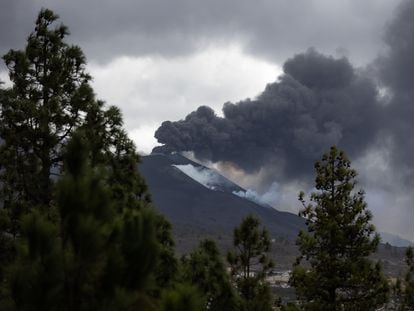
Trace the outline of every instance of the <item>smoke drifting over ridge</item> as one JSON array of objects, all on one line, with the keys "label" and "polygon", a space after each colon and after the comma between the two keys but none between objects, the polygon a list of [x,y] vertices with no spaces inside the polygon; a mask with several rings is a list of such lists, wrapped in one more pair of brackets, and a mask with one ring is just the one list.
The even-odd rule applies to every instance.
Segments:
[{"label": "smoke drifting over ridge", "polygon": [[378,95],[375,85],[355,69],[345,58],[337,59],[323,55],[310,48],[306,53],[297,55],[284,64],[284,73],[277,82],[267,85],[265,90],[256,99],[224,104],[222,117],[215,116],[213,109],[204,106],[191,113],[183,120],[175,122],[165,121],[154,136],[164,145],[155,148],[153,152],[193,151],[196,158],[216,162],[222,161],[236,164],[240,168],[250,173],[258,170],[263,166],[277,166],[281,178],[295,179],[312,172],[312,162],[320,157],[321,152],[325,151],[330,145],[335,144],[346,150],[353,156],[359,156],[376,139],[380,110],[380,106],[377,101]]},{"label": "smoke drifting over ridge", "polygon": [[[335,58],[321,54],[312,48],[287,60],[284,65],[284,74],[275,82],[267,85],[265,89],[257,98],[243,100],[237,103],[225,103],[223,107],[223,117],[217,116],[211,108],[203,106],[191,113],[183,120],[175,122],[165,121],[154,135],[163,146],[155,147],[153,152],[193,151],[196,158],[216,162],[228,162],[234,164],[248,173],[252,173],[265,166],[278,167],[279,179],[293,179],[304,177],[313,172],[312,163],[334,143],[346,151],[353,159],[357,159],[386,137],[392,138],[394,164],[398,166],[404,164],[410,171],[413,166],[411,157],[414,150],[414,141],[407,138],[407,133],[414,132],[414,18],[414,1],[405,1],[399,8],[396,18],[388,26],[384,40],[389,49],[387,55],[381,56],[370,65],[368,70],[354,68],[346,58]],[[386,102],[380,95],[379,88],[385,93],[392,98]]]},{"label": "smoke drifting over ridge", "polygon": [[412,137],[414,131],[414,0],[402,1],[393,19],[387,26],[383,39],[387,49],[365,68],[356,68],[345,58],[334,58],[320,53],[314,48],[286,60],[283,73],[276,82],[267,85],[264,91],[255,98],[223,105],[223,117],[216,116],[210,107],[200,107],[182,120],[175,122],[165,121],[154,134],[162,146],[154,148],[154,152],[192,151],[199,160],[210,161],[223,170],[237,172],[236,179],[258,182],[261,193],[268,192],[274,182],[280,185],[275,197],[285,196],[274,204],[279,208],[288,209],[295,205],[297,192],[311,187],[314,174],[313,163],[334,143],[349,154],[360,174],[359,178],[367,192],[367,200],[375,215],[374,219],[380,230],[393,232],[414,239],[414,234],[411,223],[414,216],[413,200],[414,170],[414,141]]}]

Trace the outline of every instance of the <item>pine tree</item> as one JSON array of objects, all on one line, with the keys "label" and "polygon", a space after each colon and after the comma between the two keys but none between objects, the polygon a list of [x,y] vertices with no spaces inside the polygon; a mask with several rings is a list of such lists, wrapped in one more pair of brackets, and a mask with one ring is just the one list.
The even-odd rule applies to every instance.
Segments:
[{"label": "pine tree", "polygon": [[111,197],[115,198],[119,209],[135,205],[136,200],[141,201],[142,205],[146,205],[151,201],[144,181],[136,169],[140,159],[134,145],[125,132],[121,113],[118,107],[106,107],[102,101],[97,100],[89,83],[91,78],[85,69],[86,63],[85,57],[79,47],[67,44],[64,38],[69,34],[65,25],[56,25],[58,16],[46,8],[39,13],[34,31],[29,36],[26,48],[22,51],[11,50],[3,57],[8,68],[12,87],[3,90],[0,99],[0,136],[3,142],[0,148],[0,163],[1,199],[5,209],[9,211],[11,224],[7,231],[13,236],[19,233],[19,218],[32,208],[39,207],[52,214],[53,209],[48,210],[54,203],[54,182],[62,172],[63,149],[76,129],[83,129],[91,149],[91,166],[103,165],[110,169],[106,182],[110,185]]},{"label": "pine tree", "polygon": [[391,304],[392,310],[405,311],[409,311],[414,310],[414,252],[412,247],[408,247],[406,251],[406,256],[405,261],[407,265],[407,271],[403,279],[398,279],[393,289],[393,294],[391,300]]},{"label": "pine tree", "polygon": [[372,262],[369,257],[377,248],[379,237],[371,223],[372,215],[367,208],[362,190],[354,191],[356,183],[355,178],[357,174],[351,167],[351,163],[342,151],[338,151],[336,147],[331,147],[330,151],[326,154],[315,164],[316,174],[315,185],[316,191],[310,197],[311,203],[305,204],[303,192],[298,196],[304,207],[300,214],[306,219],[308,232],[300,231],[297,241],[301,255],[294,266],[291,283],[296,289],[297,295],[303,302],[303,309],[308,310],[374,310],[386,301],[388,289],[387,283],[382,274],[380,264]]},{"label": "pine tree", "polygon": [[63,271],[63,254],[57,239],[58,233],[58,227],[41,214],[40,210],[34,209],[22,218],[22,234],[17,243],[17,257],[13,263],[8,269],[7,274],[7,282],[6,292],[8,295],[4,297],[1,303],[5,310],[62,310],[62,300],[64,274]]},{"label": "pine tree", "polygon": [[256,217],[250,215],[245,218],[240,225],[234,229],[234,233],[233,242],[235,250],[228,253],[227,259],[231,267],[231,272],[233,280],[242,299],[242,310],[252,310],[259,311],[272,310],[273,304],[269,286],[264,279],[268,271],[273,267],[273,263],[267,254],[270,249],[270,239],[267,230],[259,228],[260,222]]},{"label": "pine tree", "polygon": [[155,297],[159,298],[161,294],[161,290],[169,289],[173,287],[178,280],[177,278],[179,273],[179,263],[176,257],[174,250],[175,245],[172,236],[172,227],[170,222],[162,215],[158,213],[154,213],[155,219],[156,234],[157,240],[160,244],[159,256],[155,270],[155,280],[156,288],[152,294]]},{"label": "pine tree", "polygon": [[67,147],[65,166],[66,173],[57,183],[57,200],[59,223],[49,220],[42,209],[32,209],[30,213],[23,217],[22,236],[18,238],[18,252],[16,260],[10,268],[8,277],[10,297],[8,303],[11,309],[26,310],[99,310],[111,307],[111,310],[138,308],[149,310],[156,310],[157,301],[150,294],[154,281],[160,246],[157,240],[155,213],[149,209],[127,209],[121,214],[117,213],[115,202],[111,197],[109,187],[104,184],[105,167],[92,168],[89,163],[85,139],[80,135],[74,135]]},{"label": "pine tree", "polygon": [[206,239],[200,242],[199,246],[195,249],[187,256],[183,257],[182,261],[184,280],[198,287],[206,298],[206,308],[211,311],[232,310],[239,310],[240,306],[239,298],[232,286],[230,279],[220,255],[218,248],[213,240]]},{"label": "pine tree", "polygon": [[[25,265],[28,256],[33,259],[30,250],[25,251],[28,237],[21,222],[29,222],[34,216],[41,223],[55,228],[63,244],[59,244],[64,258],[71,257],[66,264],[73,263],[74,272],[78,267],[95,266],[82,276],[86,279],[90,273],[98,273],[87,279],[72,280],[72,285],[64,283],[75,292],[85,290],[78,283],[98,291],[98,287],[90,282],[99,279],[112,293],[105,296],[128,297],[131,290],[145,296],[149,293],[156,299],[161,295],[162,288],[171,287],[177,270],[177,261],[174,255],[170,224],[164,217],[154,212],[149,193],[144,180],[137,170],[140,159],[134,145],[125,132],[121,112],[117,107],[106,107],[102,101],[97,100],[89,83],[91,78],[85,71],[86,61],[81,49],[65,42],[68,31],[64,25],[57,25],[58,16],[46,8],[39,13],[34,31],[29,36],[26,48],[21,51],[10,50],[4,57],[13,87],[0,90],[0,206],[0,251],[0,283],[4,282],[4,267],[13,262],[14,269]],[[88,147],[85,159],[75,157],[64,165],[64,160],[68,145],[77,131],[82,131],[82,139]],[[143,243],[141,247],[148,247],[148,256],[142,252],[136,243]],[[151,249],[153,242],[157,245],[156,260]],[[105,272],[97,270],[110,266],[115,267]],[[6,298],[0,285],[0,299]],[[117,243],[106,244],[109,237]],[[78,173],[84,176],[71,181]],[[77,199],[75,192],[76,186],[80,192]],[[146,271],[153,271],[145,279]],[[67,200],[61,200],[67,191]],[[14,245],[18,246],[16,259]],[[78,166],[77,173],[70,171]],[[111,284],[118,284],[114,291]],[[82,187],[91,187],[82,192]],[[108,253],[104,248],[113,250]],[[107,264],[110,259],[113,265]],[[70,305],[77,305],[72,301]]]},{"label": "pine tree", "polygon": [[204,302],[201,295],[195,287],[184,284],[178,284],[175,289],[166,290],[162,295],[161,306],[160,311],[180,311],[185,310],[198,311],[205,310],[204,306]]},{"label": "pine tree", "polygon": [[82,123],[81,115],[87,111],[89,105],[93,100],[93,93],[89,85],[90,76],[85,72],[85,58],[79,47],[67,45],[63,40],[68,33],[67,27],[61,25],[51,28],[58,16],[49,10],[42,10],[37,18],[35,31],[30,34],[25,51],[10,50],[3,58],[9,70],[9,76],[13,86],[5,91],[1,104],[0,127],[0,136],[3,141],[0,151],[0,164],[2,168],[0,179],[2,183],[2,197],[5,209],[10,209],[12,224],[9,232],[14,235],[19,233],[19,217],[33,207],[47,208],[51,205],[53,185],[51,175],[57,172],[62,160],[61,151],[71,132]]},{"label": "pine tree", "polygon": [[409,247],[406,252],[406,263],[408,267],[408,270],[405,276],[404,302],[406,310],[414,310],[414,252],[412,248],[413,247]]}]

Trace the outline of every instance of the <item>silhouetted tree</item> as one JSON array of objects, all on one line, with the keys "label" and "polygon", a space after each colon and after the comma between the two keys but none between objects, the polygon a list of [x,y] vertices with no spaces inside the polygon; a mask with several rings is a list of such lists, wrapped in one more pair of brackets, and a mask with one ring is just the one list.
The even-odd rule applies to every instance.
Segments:
[{"label": "silhouetted tree", "polygon": [[34,209],[23,217],[22,235],[18,240],[18,252],[17,257],[9,272],[9,284],[11,299],[15,308],[21,310],[99,310],[107,306],[118,306],[122,301],[122,306],[141,307],[147,310],[155,309],[156,302],[149,294],[153,284],[160,246],[157,240],[155,213],[148,209],[125,209],[123,213],[119,214],[111,198],[109,189],[104,183],[105,168],[92,168],[88,162],[86,147],[81,136],[75,135],[68,146],[65,174],[57,184],[57,201],[59,222],[53,222],[43,215],[42,210]]},{"label": "silhouetted tree", "polygon": [[[29,35],[26,48],[21,51],[10,50],[4,57],[12,84],[10,88],[0,89],[0,238],[0,298],[14,303],[18,309],[30,308],[30,303],[40,309],[71,309],[95,307],[104,301],[111,305],[122,301],[126,304],[160,299],[162,289],[171,287],[177,270],[170,225],[164,217],[154,212],[146,184],[137,169],[140,160],[134,145],[125,132],[121,112],[117,107],[106,107],[102,101],[96,100],[89,82],[91,78],[85,71],[85,58],[80,48],[66,43],[67,27],[55,24],[59,16],[44,8],[39,14],[34,32]],[[56,265],[56,279],[52,275],[47,283],[43,269],[54,261]],[[80,133],[82,142],[76,152],[68,148],[68,143],[76,144],[80,137],[73,140],[75,133]],[[10,264],[9,277],[5,278],[4,267]],[[7,278],[8,287],[2,286]]]},{"label": "silhouetted tree", "polygon": [[164,292],[162,296],[161,305],[161,311],[180,311],[185,310],[198,311],[205,310],[203,298],[199,292],[195,287],[183,284],[179,284],[175,289],[171,289]]},{"label": "silhouetted tree", "polygon": [[408,267],[408,270],[405,276],[404,282],[405,280],[404,300],[405,308],[408,310],[414,310],[414,255],[413,248],[409,247],[406,252],[406,263]]},{"label": "silhouetted tree", "polygon": [[342,151],[338,151],[336,147],[331,147],[330,151],[323,156],[321,161],[316,162],[315,166],[316,172],[315,186],[316,190],[310,197],[312,203],[306,204],[304,200],[304,193],[300,194],[299,198],[305,208],[300,213],[306,220],[308,232],[300,231],[297,241],[301,255],[294,266],[291,283],[296,289],[297,295],[303,302],[303,309],[308,310],[375,310],[387,300],[388,287],[379,263],[374,263],[368,258],[377,248],[379,237],[371,223],[372,215],[367,209],[362,190],[354,192],[356,171],[351,168],[351,163]]},{"label": "silhouetted tree", "polygon": [[245,218],[240,225],[234,229],[233,243],[235,248],[234,251],[229,252],[227,257],[228,261],[231,266],[231,273],[237,289],[242,299],[242,310],[253,310],[258,311],[263,310],[271,310],[273,305],[272,298],[268,284],[264,280],[266,273],[273,267],[273,263],[268,254],[270,247],[270,239],[267,230],[259,228],[259,220],[255,217],[250,215]]},{"label": "silhouetted tree", "polygon": [[58,17],[51,10],[42,10],[37,18],[35,31],[29,35],[26,48],[22,51],[10,50],[3,58],[8,68],[12,87],[4,90],[1,104],[0,127],[0,136],[3,140],[0,150],[0,162],[1,168],[0,179],[2,183],[2,199],[5,208],[11,211],[12,226],[9,231],[15,236],[19,231],[18,218],[30,208],[39,207],[47,209],[52,203],[53,182],[50,176],[60,170],[58,168],[62,161],[62,153],[63,147],[73,130],[81,125],[84,121],[83,115],[94,100],[94,96],[89,84],[90,77],[85,71],[85,58],[79,47],[67,45],[63,40],[68,33],[67,28],[62,25],[51,28]]},{"label": "silhouetted tree", "polygon": [[389,309],[401,311],[409,311],[414,310],[414,253],[412,247],[408,247],[406,251],[406,256],[405,261],[407,265],[407,271],[405,275],[404,279],[397,279],[397,281],[393,288],[393,293],[390,304]]},{"label": "silhouetted tree", "polygon": [[0,149],[0,164],[1,198],[4,208],[8,211],[11,222],[8,232],[14,236],[19,233],[19,218],[30,209],[37,207],[43,209],[53,217],[51,207],[54,203],[54,182],[62,171],[63,150],[75,129],[83,129],[90,146],[90,160],[92,166],[103,165],[109,170],[105,180],[110,187],[110,193],[119,209],[134,205],[137,199],[141,201],[143,206],[150,202],[150,198],[144,181],[136,169],[139,159],[133,143],[128,137],[123,127],[122,115],[118,107],[106,107],[102,101],[96,100],[92,89],[89,84],[91,78],[85,71],[86,60],[79,47],[67,44],[64,40],[68,33],[67,27],[63,25],[54,26],[58,18],[52,11],[46,9],[41,11],[37,19],[35,30],[29,37],[26,48],[21,51],[11,50],[3,57],[8,68],[12,87],[2,90],[0,98],[0,135],[2,142]]},{"label": "silhouetted tree", "polygon": [[229,310],[240,310],[240,302],[237,294],[232,286],[229,275],[222,260],[218,249],[214,241],[207,239],[200,242],[199,246],[195,249],[187,256],[182,259],[184,279],[199,288],[200,292],[205,295],[207,309],[212,311]]}]

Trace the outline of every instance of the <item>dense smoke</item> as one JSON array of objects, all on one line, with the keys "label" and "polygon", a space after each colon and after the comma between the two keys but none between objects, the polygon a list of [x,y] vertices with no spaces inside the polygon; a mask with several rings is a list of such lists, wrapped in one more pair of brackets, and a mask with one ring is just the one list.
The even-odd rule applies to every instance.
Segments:
[{"label": "dense smoke", "polygon": [[402,3],[393,22],[389,24],[384,39],[389,48],[387,55],[379,57],[375,63],[380,81],[390,95],[390,99],[385,109],[385,118],[383,124],[385,131],[391,138],[391,143],[393,163],[397,168],[398,172],[403,175],[404,183],[408,182],[414,186],[414,167],[413,163],[414,145],[414,140],[412,136],[414,132],[414,17],[414,1],[410,0]]},{"label": "dense smoke", "polygon": [[[245,186],[258,190],[260,195],[270,195],[276,208],[294,211],[298,211],[296,196],[299,190],[311,191],[313,175],[313,163],[333,144],[346,151],[359,173],[359,181],[367,193],[367,200],[375,216],[374,221],[380,230],[391,231],[414,239],[412,228],[414,172],[413,156],[414,152],[414,36],[414,0],[407,0],[400,5],[393,20],[388,23],[383,36],[385,50],[365,68],[356,68],[345,58],[335,58],[310,49],[287,60],[283,67],[284,72],[277,81],[266,86],[265,90],[255,98],[224,104],[222,117],[215,115],[212,109],[203,106],[191,113],[183,120],[175,122],[164,122],[155,134],[162,146],[154,148],[154,152],[191,151],[198,160],[207,160]],[[271,186],[275,183],[279,185],[276,189]]]},{"label": "dense smoke", "polygon": [[249,99],[236,103],[225,103],[223,109],[224,118],[216,116],[210,107],[201,107],[191,113],[183,120],[176,122],[165,121],[154,135],[163,146],[155,148],[153,152],[193,151],[196,158],[216,162],[222,161],[236,164],[239,168],[251,173],[266,165],[277,166],[282,177],[297,178],[312,171],[312,164],[330,145],[337,144],[354,156],[360,155],[375,141],[381,112],[375,85],[361,73],[356,70],[345,58],[337,59],[323,55],[310,48],[306,53],[297,55],[284,64],[284,73],[277,82],[267,85],[265,90],[254,100]]},{"label": "dense smoke", "polygon": [[275,178],[287,181],[310,176],[313,164],[329,146],[334,144],[345,150],[354,159],[358,159],[378,145],[388,144],[387,148],[392,148],[392,164],[396,167],[404,167],[404,174],[409,176],[412,169],[412,156],[414,149],[414,141],[409,135],[414,131],[414,58],[414,1],[406,1],[401,5],[393,22],[388,25],[384,40],[388,48],[387,54],[379,57],[366,69],[354,68],[346,58],[335,58],[321,54],[313,48],[286,61],[283,68],[284,72],[277,81],[266,86],[265,90],[256,98],[243,100],[237,103],[225,103],[223,107],[223,117],[217,116],[211,108],[203,106],[191,113],[183,120],[175,122],[165,121],[154,135],[162,145],[155,148],[153,152],[192,151],[197,159],[230,163],[250,174],[257,172],[264,167],[268,167],[278,174]]}]

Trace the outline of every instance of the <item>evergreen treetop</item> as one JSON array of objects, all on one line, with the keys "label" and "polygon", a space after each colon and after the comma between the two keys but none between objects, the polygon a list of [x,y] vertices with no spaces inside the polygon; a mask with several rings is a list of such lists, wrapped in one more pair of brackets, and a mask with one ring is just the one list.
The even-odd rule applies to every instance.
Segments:
[{"label": "evergreen treetop", "polygon": [[4,57],[13,86],[0,90],[0,286],[0,304],[11,309],[86,310],[106,309],[111,310],[128,309],[140,307],[149,310],[157,307],[164,289],[173,287],[177,263],[173,250],[170,225],[164,217],[154,211],[146,185],[138,170],[139,157],[134,145],[123,128],[122,114],[117,107],[106,107],[104,102],[97,100],[89,83],[91,78],[86,72],[86,60],[80,48],[64,42],[69,30],[63,25],[57,24],[58,16],[48,9],[42,9],[37,19],[35,29],[29,36],[25,50],[11,50]]},{"label": "evergreen treetop", "polygon": [[374,310],[386,300],[388,288],[379,263],[374,263],[367,257],[375,251],[379,242],[379,236],[375,232],[375,227],[370,223],[372,216],[364,200],[363,190],[355,191],[357,172],[351,168],[351,163],[344,153],[335,147],[331,147],[330,151],[323,156],[321,161],[316,162],[315,166],[316,172],[315,185],[316,191],[312,193],[308,205],[304,199],[304,194],[300,192],[299,199],[305,208],[300,213],[306,220],[307,232],[301,231],[298,237],[297,242],[301,254],[297,259],[292,275],[291,282],[303,304],[305,310]]},{"label": "evergreen treetop", "polygon": [[273,268],[273,263],[268,254],[270,250],[271,243],[268,231],[264,228],[260,228],[260,222],[257,217],[250,215],[245,218],[239,226],[235,228],[233,238],[234,250],[228,253],[227,259],[231,267],[231,272],[233,280],[239,294],[242,299],[241,310],[252,311],[268,311],[273,309],[273,301],[269,286],[265,280],[266,273]]},{"label": "evergreen treetop", "polygon": [[200,242],[198,246],[187,256],[183,257],[182,261],[183,269],[183,274],[184,280],[198,287],[201,292],[205,295],[206,301],[206,309],[213,311],[219,311],[224,310],[233,311],[240,310],[240,300],[230,281],[230,276],[227,271],[216,244],[213,240],[206,239]]},{"label": "evergreen treetop", "polygon": [[59,221],[53,221],[47,218],[41,210],[34,208],[22,218],[22,234],[16,239],[17,255],[8,270],[8,276],[6,280],[9,298],[1,303],[13,310],[101,310],[106,308],[110,310],[131,309],[140,307],[146,310],[156,310],[158,297],[152,297],[151,292],[157,285],[155,281],[155,267],[157,266],[161,244],[157,239],[156,226],[156,216],[151,209],[131,209],[118,213],[110,194],[110,189],[105,185],[103,176],[107,170],[98,167],[92,168],[88,159],[88,153],[83,136],[75,134],[69,142],[65,158],[66,172],[56,185]]},{"label": "evergreen treetop", "polygon": [[118,201],[118,208],[135,205],[136,199],[144,205],[148,204],[150,200],[145,183],[136,168],[139,161],[134,145],[125,132],[121,112],[116,106],[106,107],[102,101],[97,100],[89,83],[91,78],[86,71],[86,59],[80,48],[65,42],[65,38],[69,33],[66,26],[57,24],[58,16],[48,9],[43,9],[37,18],[35,29],[29,36],[25,50],[10,50],[3,58],[8,68],[12,87],[2,90],[0,112],[0,135],[2,142],[0,149],[0,164],[1,200],[10,217],[11,224],[7,231],[14,236],[19,233],[19,218],[32,208],[40,207],[53,215],[55,179],[63,172],[63,151],[72,134],[78,129],[83,129],[91,147],[90,154],[91,166],[104,165],[109,172],[106,180],[110,187],[110,195]]}]

